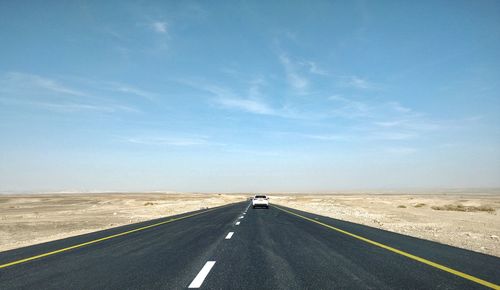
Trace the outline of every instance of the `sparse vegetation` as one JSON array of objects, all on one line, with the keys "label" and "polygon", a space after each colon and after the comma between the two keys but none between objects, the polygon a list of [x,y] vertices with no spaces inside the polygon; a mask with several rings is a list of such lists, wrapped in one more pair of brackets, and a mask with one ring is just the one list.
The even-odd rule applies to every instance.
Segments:
[{"label": "sparse vegetation", "polygon": [[471,212],[479,212],[479,211],[492,213],[496,211],[493,207],[485,205],[477,206],[466,206],[459,204],[446,204],[448,205],[440,206],[432,206],[431,208],[434,210],[452,211]]},{"label": "sparse vegetation", "polygon": [[147,202],[143,205],[146,206],[150,206],[151,204],[151,206],[155,204],[152,202]]},{"label": "sparse vegetation", "polygon": [[404,205],[399,205],[398,208],[406,208],[406,206]]},{"label": "sparse vegetation", "polygon": [[424,203],[419,203],[415,205],[414,206],[414,207],[419,208],[426,206],[426,204]]}]

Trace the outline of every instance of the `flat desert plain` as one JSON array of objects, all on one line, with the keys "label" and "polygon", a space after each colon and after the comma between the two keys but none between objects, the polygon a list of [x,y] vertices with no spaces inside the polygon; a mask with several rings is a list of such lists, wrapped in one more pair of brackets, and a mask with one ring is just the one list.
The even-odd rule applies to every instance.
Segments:
[{"label": "flat desert plain", "polygon": [[[500,193],[463,192],[461,193],[379,194],[368,193],[330,194],[278,194],[270,195],[270,202],[318,214],[455,246],[500,257]],[[250,194],[171,194],[149,193],[133,194],[115,193],[101,194],[60,194],[0,195],[0,251],[16,248],[132,223],[242,201],[251,196]]]},{"label": "flat desert plain", "polygon": [[43,194],[21,195],[0,195],[0,251],[12,249],[100,230],[114,227],[206,208],[210,208],[230,203],[242,201],[246,199],[244,195],[206,194],[172,194],[150,193],[133,194],[117,193],[104,193],[102,194]]},{"label": "flat desert plain", "polygon": [[272,203],[285,206],[334,218],[357,223],[386,230],[450,245],[500,257],[500,194],[445,194],[426,193],[422,194],[381,194],[317,195],[281,195],[271,196]]}]

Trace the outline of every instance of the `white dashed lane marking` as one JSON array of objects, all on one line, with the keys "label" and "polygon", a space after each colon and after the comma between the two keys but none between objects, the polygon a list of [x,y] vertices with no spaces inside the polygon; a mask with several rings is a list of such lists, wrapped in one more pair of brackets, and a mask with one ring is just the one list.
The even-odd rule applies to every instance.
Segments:
[{"label": "white dashed lane marking", "polygon": [[200,288],[206,277],[209,273],[216,262],[214,261],[207,261],[206,263],[188,287],[189,288]]},{"label": "white dashed lane marking", "polygon": [[[214,261],[207,261],[206,263],[188,287],[189,288],[200,288],[204,281],[207,276],[216,262]],[[234,234],[234,232],[230,232],[226,235],[225,239],[227,240],[231,239]],[[251,206],[249,205],[242,214],[239,218],[239,219],[243,219],[246,214],[248,209]],[[235,223],[236,226],[240,225],[240,220]]]}]

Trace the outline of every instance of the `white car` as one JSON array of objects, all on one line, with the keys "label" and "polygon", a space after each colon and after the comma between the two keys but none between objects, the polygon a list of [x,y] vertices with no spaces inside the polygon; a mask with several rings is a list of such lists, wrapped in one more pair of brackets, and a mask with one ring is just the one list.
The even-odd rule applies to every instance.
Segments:
[{"label": "white car", "polygon": [[267,196],[263,195],[256,195],[252,200],[252,207],[254,208],[258,207],[262,207],[269,208],[269,199]]}]

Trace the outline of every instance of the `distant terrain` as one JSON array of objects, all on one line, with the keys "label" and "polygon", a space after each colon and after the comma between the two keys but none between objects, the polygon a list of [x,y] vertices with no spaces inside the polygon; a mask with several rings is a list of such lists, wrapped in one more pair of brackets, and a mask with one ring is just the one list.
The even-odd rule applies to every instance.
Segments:
[{"label": "distant terrain", "polygon": [[[391,192],[360,192],[312,194],[270,194],[271,204],[278,204],[322,215],[362,224],[455,246],[500,257],[500,190],[452,190],[403,193],[399,191]],[[242,201],[252,195],[246,194],[140,193],[74,193],[70,194],[0,194],[0,251],[7,250],[136,222]]]}]

